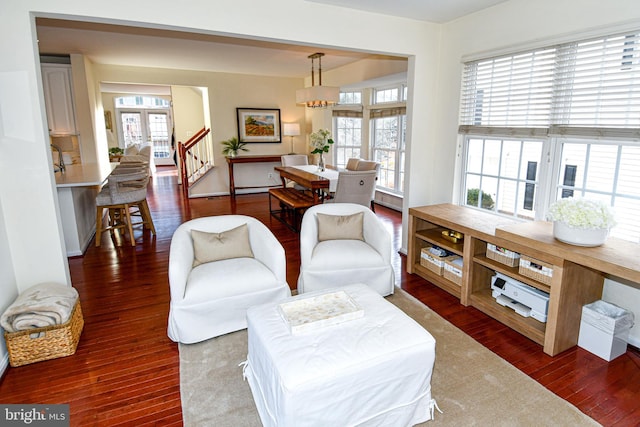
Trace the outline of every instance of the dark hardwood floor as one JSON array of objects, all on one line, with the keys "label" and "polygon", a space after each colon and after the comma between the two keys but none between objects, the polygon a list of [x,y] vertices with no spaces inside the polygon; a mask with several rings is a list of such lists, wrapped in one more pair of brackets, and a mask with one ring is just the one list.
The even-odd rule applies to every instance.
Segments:
[{"label": "dark hardwood floor", "polygon": [[[267,193],[238,196],[235,201],[226,196],[184,201],[179,194],[174,167],[160,167],[150,187],[149,202],[157,232],[154,237],[148,231],[136,233],[136,246],[116,246],[106,233],[101,248],[90,246],[84,256],[69,259],[72,284],[79,292],[85,320],[85,326],[76,354],[72,356],[8,369],[0,384],[0,403],[70,403],[71,426],[157,425],[169,426],[182,424],[179,384],[179,358],[177,345],[167,338],[166,330],[169,301],[167,273],[169,248],[172,234],[179,224],[191,218],[232,213],[255,216],[269,226],[287,251],[287,282],[295,289],[299,265],[299,236],[268,215]],[[631,347],[626,354],[608,363],[577,346],[554,357],[545,355],[540,346],[473,308],[462,306],[457,299],[415,275],[407,275],[404,256],[397,255],[394,264],[401,287],[419,299],[449,321],[513,365],[605,426],[640,426],[640,353]],[[401,214],[377,205],[376,211],[394,237],[398,249],[401,241]]]}]

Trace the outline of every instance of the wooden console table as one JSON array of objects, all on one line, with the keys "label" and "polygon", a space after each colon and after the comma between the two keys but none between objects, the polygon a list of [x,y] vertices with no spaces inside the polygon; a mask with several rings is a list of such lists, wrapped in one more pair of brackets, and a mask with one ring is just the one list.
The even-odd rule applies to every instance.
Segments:
[{"label": "wooden console table", "polygon": [[[458,297],[463,305],[471,305],[543,346],[544,352],[553,356],[576,345],[580,326],[582,307],[601,298],[605,274],[609,274],[635,282],[640,282],[640,269],[636,257],[638,245],[610,237],[604,245],[594,248],[584,248],[561,243],[553,238],[551,224],[547,222],[521,222],[504,218],[466,207],[448,204],[409,208],[409,222],[407,271],[419,275],[435,285]],[[492,296],[491,277],[497,272],[503,274],[549,294],[548,315],[546,323],[520,315],[511,309],[498,304]],[[518,267],[510,267],[486,256],[488,243],[541,261],[552,266],[552,277],[548,284],[520,274]],[[460,283],[456,283],[422,266],[420,262],[422,248],[438,246],[463,257],[462,276]],[[442,237],[442,230],[454,230],[464,235],[462,242],[453,243]]]},{"label": "wooden console table", "polygon": [[251,155],[231,157],[227,156],[226,160],[228,164],[230,192],[230,194],[234,199],[236,195],[236,189],[262,188],[266,186],[236,186],[234,178],[234,165],[238,163],[281,163],[281,154],[276,155]]}]

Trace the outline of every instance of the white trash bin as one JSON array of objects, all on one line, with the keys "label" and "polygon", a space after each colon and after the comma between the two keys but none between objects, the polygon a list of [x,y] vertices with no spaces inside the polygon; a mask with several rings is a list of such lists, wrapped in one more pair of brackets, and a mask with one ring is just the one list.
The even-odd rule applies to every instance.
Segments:
[{"label": "white trash bin", "polygon": [[626,352],[629,332],[634,323],[634,317],[633,313],[623,308],[611,303],[602,300],[598,300],[590,304],[583,306],[578,342],[578,346],[608,361],[612,360]]}]

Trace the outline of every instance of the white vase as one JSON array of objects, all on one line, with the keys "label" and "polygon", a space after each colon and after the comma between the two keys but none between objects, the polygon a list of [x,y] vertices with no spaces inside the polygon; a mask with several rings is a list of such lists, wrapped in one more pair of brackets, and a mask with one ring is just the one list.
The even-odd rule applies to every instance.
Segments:
[{"label": "white vase", "polygon": [[598,246],[604,244],[609,234],[609,229],[588,229],[572,227],[561,221],[555,221],[553,224],[553,229],[554,237],[558,240],[565,243],[579,246],[590,247]]}]

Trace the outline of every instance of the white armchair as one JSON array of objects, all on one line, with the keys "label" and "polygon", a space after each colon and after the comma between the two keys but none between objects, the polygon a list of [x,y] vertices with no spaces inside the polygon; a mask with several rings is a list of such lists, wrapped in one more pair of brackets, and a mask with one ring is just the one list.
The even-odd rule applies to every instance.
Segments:
[{"label": "white armchair", "polygon": [[[242,329],[247,327],[246,312],[249,307],[260,304],[280,301],[292,295],[286,280],[286,261],[284,249],[268,228],[255,218],[241,215],[222,215],[220,216],[199,218],[184,223],[177,228],[172,238],[169,259],[169,281],[171,298],[168,325],[168,337],[174,341],[184,343],[193,343]],[[243,225],[247,223],[250,245],[253,257],[240,257],[203,263],[194,267],[195,253],[191,230],[196,230],[208,233],[222,233]]]},{"label": "white armchair", "polygon": [[[313,206],[306,211],[302,221],[300,233],[300,248],[301,264],[297,287],[299,293],[303,293],[357,283],[365,283],[384,297],[394,292],[395,278],[391,260],[393,248],[392,238],[381,222],[369,208],[361,205],[349,203],[331,203]],[[337,221],[338,230],[327,230],[327,217],[318,218],[318,214],[337,216],[348,216],[362,212],[361,240],[356,237],[360,230],[357,219]],[[350,230],[341,229],[343,223],[350,223]],[[337,240],[326,234],[339,235]]]}]

